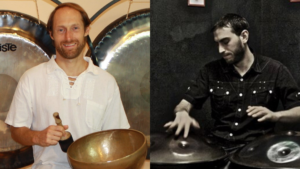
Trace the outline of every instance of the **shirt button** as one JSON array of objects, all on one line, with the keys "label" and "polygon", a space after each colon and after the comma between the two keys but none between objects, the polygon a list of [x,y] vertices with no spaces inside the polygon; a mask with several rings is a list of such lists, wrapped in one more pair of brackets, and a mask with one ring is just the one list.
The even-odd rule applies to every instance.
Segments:
[{"label": "shirt button", "polygon": [[234,135],[231,133],[228,135],[232,137]]},{"label": "shirt button", "polygon": [[210,89],[210,92],[213,92],[213,89]]},{"label": "shirt button", "polygon": [[256,94],[256,90],[255,91],[254,89],[253,94]]},{"label": "shirt button", "polygon": [[269,90],[269,93],[272,94],[274,92],[271,90]]},{"label": "shirt button", "polygon": [[238,126],[238,123],[236,121],[234,125],[237,126]]},{"label": "shirt button", "polygon": [[229,95],[230,94],[229,91],[226,91],[226,95]]},{"label": "shirt button", "polygon": [[241,78],[240,81],[243,82],[243,78]]},{"label": "shirt button", "polygon": [[190,87],[188,87],[188,90],[190,90]]},{"label": "shirt button", "polygon": [[238,95],[241,97],[244,95],[241,93]]},{"label": "shirt button", "polygon": [[241,112],[241,108],[239,108],[238,111]]}]

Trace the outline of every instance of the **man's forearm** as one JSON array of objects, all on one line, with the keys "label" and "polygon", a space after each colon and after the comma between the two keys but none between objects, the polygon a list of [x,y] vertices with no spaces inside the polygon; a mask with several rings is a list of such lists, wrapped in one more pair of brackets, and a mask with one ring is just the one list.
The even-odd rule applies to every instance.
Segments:
[{"label": "man's forearm", "polygon": [[192,108],[193,107],[192,104],[187,101],[183,99],[184,100],[180,100],[182,101],[176,106],[174,111],[176,112],[174,113],[181,111],[183,111],[190,112],[190,111]]},{"label": "man's forearm", "polygon": [[26,127],[15,127],[11,126],[10,128],[11,132],[11,135],[14,140],[19,143],[23,145],[24,145],[28,146],[38,144],[34,141],[36,140],[35,137],[38,133],[38,131],[33,131]]},{"label": "man's forearm", "polygon": [[293,107],[295,108],[290,108],[292,109],[276,112],[275,114],[277,117],[277,122],[289,123],[300,122],[300,107]]}]

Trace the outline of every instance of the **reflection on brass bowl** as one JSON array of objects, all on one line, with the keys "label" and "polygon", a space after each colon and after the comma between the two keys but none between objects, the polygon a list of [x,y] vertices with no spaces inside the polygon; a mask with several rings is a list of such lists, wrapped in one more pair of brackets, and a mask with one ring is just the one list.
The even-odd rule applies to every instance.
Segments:
[{"label": "reflection on brass bowl", "polygon": [[113,129],[115,130],[110,130],[93,133],[83,137],[79,139],[72,143],[68,149],[67,153],[69,162],[73,169],[94,169],[98,168],[117,169],[140,169],[142,166],[145,160],[147,152],[147,143],[144,134],[138,131],[130,129]]}]

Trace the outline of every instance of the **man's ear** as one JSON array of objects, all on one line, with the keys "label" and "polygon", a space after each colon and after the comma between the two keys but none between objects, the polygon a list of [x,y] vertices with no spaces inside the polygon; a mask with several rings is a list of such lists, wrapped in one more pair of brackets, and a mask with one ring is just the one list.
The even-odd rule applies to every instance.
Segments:
[{"label": "man's ear", "polygon": [[52,40],[54,40],[52,31],[49,31],[49,34]]},{"label": "man's ear", "polygon": [[243,30],[240,35],[241,40],[243,43],[247,43],[249,39],[249,31],[247,30]]},{"label": "man's ear", "polygon": [[88,26],[85,31],[84,37],[85,35],[85,38],[88,34],[89,36],[90,26]]}]

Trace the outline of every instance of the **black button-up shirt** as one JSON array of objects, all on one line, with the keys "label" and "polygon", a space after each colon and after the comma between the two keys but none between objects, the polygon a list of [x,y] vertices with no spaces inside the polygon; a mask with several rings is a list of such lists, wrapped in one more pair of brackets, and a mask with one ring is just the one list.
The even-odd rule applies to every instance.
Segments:
[{"label": "black button-up shirt", "polygon": [[201,108],[206,99],[210,97],[211,101],[212,117],[216,120],[212,130],[212,134],[218,137],[231,141],[250,141],[256,138],[258,136],[273,131],[275,123],[271,122],[258,122],[257,118],[249,117],[246,111],[249,106],[262,106],[267,108],[272,111],[276,111],[280,99],[285,109],[289,109],[300,105],[300,91],[297,84],[286,67],[279,62],[267,57],[255,55],[254,63],[246,74],[242,76],[234,69],[233,65],[228,65],[223,58],[209,63],[202,68],[196,80],[192,83],[184,97],[184,99],[193,104],[194,108]]}]

